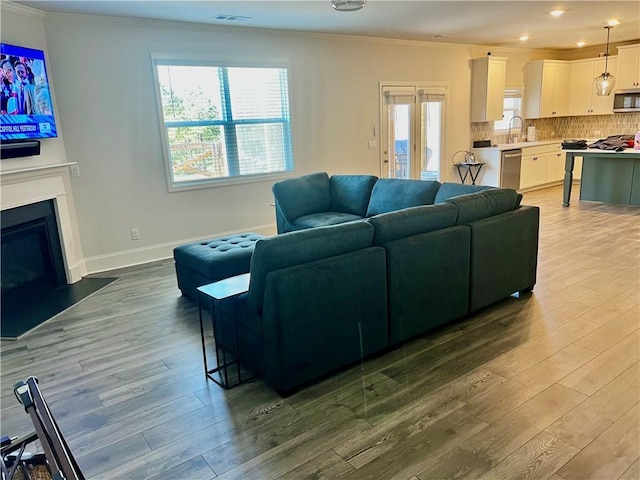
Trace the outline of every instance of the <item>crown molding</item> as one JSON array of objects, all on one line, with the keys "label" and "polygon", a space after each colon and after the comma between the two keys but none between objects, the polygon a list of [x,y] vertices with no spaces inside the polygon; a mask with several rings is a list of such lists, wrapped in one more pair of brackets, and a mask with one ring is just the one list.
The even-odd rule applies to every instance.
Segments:
[{"label": "crown molding", "polygon": [[1,9],[15,13],[28,16],[32,16],[40,19],[44,19],[46,13],[37,9],[19,4],[14,3],[10,1],[2,1],[0,5]]},{"label": "crown molding", "polygon": [[164,29],[168,28],[192,31],[196,30],[208,32],[215,31],[230,33],[254,32],[265,35],[281,37],[286,36],[300,38],[307,38],[312,37],[330,40],[335,40],[371,43],[416,46],[458,50],[467,50],[474,45],[414,40],[396,39],[390,38],[302,31],[242,26],[232,26],[204,23],[125,17],[119,17],[99,15],[75,14],[52,12],[45,12],[45,20],[89,23],[109,25],[144,27]]}]

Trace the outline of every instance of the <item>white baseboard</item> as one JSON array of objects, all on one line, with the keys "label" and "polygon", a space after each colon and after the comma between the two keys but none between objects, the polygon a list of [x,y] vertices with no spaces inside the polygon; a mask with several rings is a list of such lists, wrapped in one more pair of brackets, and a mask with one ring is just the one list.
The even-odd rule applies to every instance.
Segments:
[{"label": "white baseboard", "polygon": [[73,284],[79,281],[87,274],[87,270],[86,265],[84,260],[82,260],[73,266],[68,268],[67,273],[69,283]]},{"label": "white baseboard", "polygon": [[241,233],[250,231],[267,236],[271,236],[276,234],[276,230],[275,225],[270,224],[236,231],[226,232],[220,232],[196,238],[190,238],[177,241],[149,246],[138,249],[127,250],[110,254],[88,257],[84,259],[86,267],[87,273],[91,274],[104,272],[170,258],[172,257],[174,248],[181,245],[213,238]]}]

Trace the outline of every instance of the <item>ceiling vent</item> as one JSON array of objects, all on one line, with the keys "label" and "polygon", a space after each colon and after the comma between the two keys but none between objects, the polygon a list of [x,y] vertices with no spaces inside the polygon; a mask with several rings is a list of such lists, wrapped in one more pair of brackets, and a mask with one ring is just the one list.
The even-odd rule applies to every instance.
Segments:
[{"label": "ceiling vent", "polygon": [[247,22],[252,18],[248,16],[232,15],[223,14],[219,14],[214,17],[214,20],[218,21],[231,22]]}]

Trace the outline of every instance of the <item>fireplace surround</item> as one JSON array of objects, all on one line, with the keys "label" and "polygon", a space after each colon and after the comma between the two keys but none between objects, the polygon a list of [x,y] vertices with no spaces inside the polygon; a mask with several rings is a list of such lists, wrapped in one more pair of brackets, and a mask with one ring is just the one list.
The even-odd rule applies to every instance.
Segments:
[{"label": "fireplace surround", "polygon": [[69,180],[68,167],[76,163],[63,163],[51,165],[39,166],[10,170],[1,170],[0,175],[1,184],[0,195],[0,207],[3,212],[24,206],[47,202],[55,212],[55,221],[58,233],[62,262],[63,282],[69,284],[77,283],[87,272],[80,246],[75,213]]},{"label": "fireplace surround", "polygon": [[0,216],[1,234],[0,238],[1,248],[1,293],[2,303],[28,302],[36,295],[40,295],[67,283],[56,218],[54,200],[47,200],[31,204],[1,211]]}]

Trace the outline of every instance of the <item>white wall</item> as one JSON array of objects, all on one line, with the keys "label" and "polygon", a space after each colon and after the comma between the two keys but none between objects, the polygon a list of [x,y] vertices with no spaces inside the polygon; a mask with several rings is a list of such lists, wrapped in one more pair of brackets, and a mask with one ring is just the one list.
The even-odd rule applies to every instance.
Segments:
[{"label": "white wall", "polygon": [[[41,140],[41,154],[36,156],[2,160],[0,166],[2,172],[0,196],[0,205],[1,209],[10,208],[45,199],[54,199],[57,211],[58,230],[61,236],[67,279],[70,283],[74,283],[82,278],[87,272],[80,240],[80,231],[76,215],[74,198],[67,166],[38,171],[39,167],[66,164],[67,159],[63,137],[63,129],[58,111],[54,85],[50,82],[52,103],[58,129],[58,137]],[[43,21],[44,15],[39,11],[4,2],[1,6],[0,24],[1,42],[28,47],[45,51],[45,57],[49,66],[48,50]],[[53,188],[44,188],[47,184]],[[48,69],[49,77],[52,72]]]},{"label": "white wall", "polygon": [[[44,15],[39,11],[10,4],[3,3],[0,19],[1,42],[33,48],[45,51],[45,58],[49,59],[43,21]],[[41,142],[41,156],[2,160],[2,170],[21,168],[67,162],[65,148],[60,126],[60,118],[57,114],[55,90],[52,85],[52,99],[56,117],[59,137]],[[47,62],[48,75],[52,74],[48,62]]]},{"label": "white wall", "polygon": [[[453,152],[470,147],[469,111],[470,71],[471,46],[399,41],[227,27],[71,15],[47,14],[44,20],[50,75],[56,90],[58,113],[65,136],[66,159],[80,164],[81,177],[72,179],[80,236],[89,272],[94,272],[170,256],[174,245],[227,232],[254,231],[270,234],[276,232],[271,190],[272,181],[171,193],[167,193],[150,54],[188,54],[227,58],[285,58],[291,62],[291,96],[292,130],[296,175],[314,172],[379,174],[379,151],[366,149],[374,127],[379,127],[378,82],[447,82],[450,91],[445,148],[445,180],[457,181],[448,161]],[[130,228],[140,228],[141,240],[130,240]],[[521,77],[520,67],[512,74],[508,62],[508,76]]]}]

